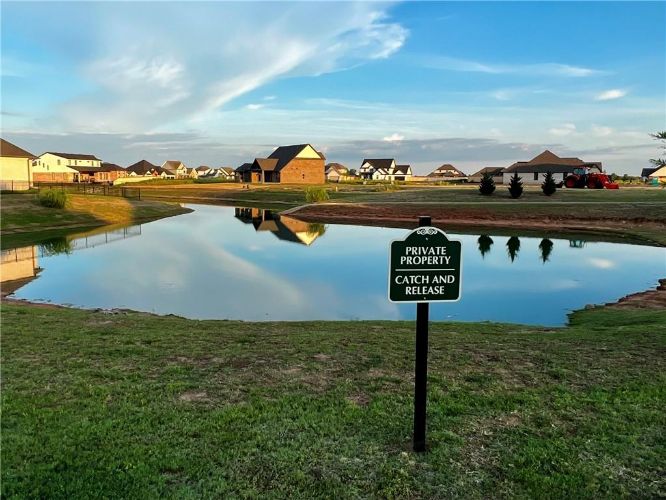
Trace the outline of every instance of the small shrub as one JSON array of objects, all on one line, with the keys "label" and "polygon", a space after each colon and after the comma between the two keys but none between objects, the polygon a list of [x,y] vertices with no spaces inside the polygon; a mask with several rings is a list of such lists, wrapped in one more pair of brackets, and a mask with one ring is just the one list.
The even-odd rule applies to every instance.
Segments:
[{"label": "small shrub", "polygon": [[38,200],[40,205],[51,208],[59,208],[61,209],[65,207],[67,200],[67,194],[64,190],[60,189],[46,189],[44,190],[40,190],[38,194]]},{"label": "small shrub", "polygon": [[516,199],[520,197],[523,193],[523,185],[522,181],[517,172],[516,171],[511,178],[508,190],[512,198]]},{"label": "small shrub", "polygon": [[557,188],[552,172],[548,171],[545,175],[544,181],[541,186],[543,192],[546,196],[550,196],[555,193]]},{"label": "small shrub", "polygon": [[479,189],[480,194],[487,196],[492,195],[496,188],[495,183],[491,175],[486,172],[483,176],[480,182]]},{"label": "small shrub", "polygon": [[306,202],[311,203],[315,203],[325,201],[329,199],[328,193],[325,188],[317,187],[308,187],[305,191],[305,198]]}]

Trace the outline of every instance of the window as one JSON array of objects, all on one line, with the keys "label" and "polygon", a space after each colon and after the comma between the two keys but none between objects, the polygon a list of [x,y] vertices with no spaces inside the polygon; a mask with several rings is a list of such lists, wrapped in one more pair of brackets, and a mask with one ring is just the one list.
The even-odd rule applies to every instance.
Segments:
[{"label": "window", "polygon": [[61,164],[61,160],[59,158],[57,161],[58,166],[59,165]]},{"label": "window", "polygon": [[537,181],[538,179],[538,173],[536,172],[534,172],[534,180]]},{"label": "window", "polygon": [[304,181],[305,177],[305,175],[303,172],[302,174],[302,178]]}]

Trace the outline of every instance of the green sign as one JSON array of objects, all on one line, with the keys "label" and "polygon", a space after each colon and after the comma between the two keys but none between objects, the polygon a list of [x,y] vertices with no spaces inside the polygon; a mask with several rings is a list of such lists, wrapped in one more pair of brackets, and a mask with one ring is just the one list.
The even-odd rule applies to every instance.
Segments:
[{"label": "green sign", "polygon": [[403,240],[395,240],[390,243],[389,272],[389,301],[394,302],[433,302],[456,301],[460,299],[462,259],[461,242],[456,240],[449,240],[444,232],[434,227],[426,226],[415,229]]}]

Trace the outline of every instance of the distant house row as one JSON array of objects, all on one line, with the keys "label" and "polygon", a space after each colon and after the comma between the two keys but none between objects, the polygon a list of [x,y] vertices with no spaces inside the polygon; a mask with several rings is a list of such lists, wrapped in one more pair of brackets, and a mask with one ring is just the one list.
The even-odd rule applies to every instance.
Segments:
[{"label": "distant house row", "polygon": [[[325,163],[327,157],[310,144],[279,146],[266,158],[257,157],[251,162],[244,163],[237,168],[200,166],[192,169],[179,160],[169,160],[158,166],[144,159],[125,168],[116,164],[105,162],[91,154],[47,152],[37,156],[0,138],[0,183],[3,190],[10,181],[13,189],[26,189],[34,182],[86,182],[115,183],[134,182],[154,178],[172,179],[205,178],[253,183],[322,184],[326,182],[362,181],[407,182],[479,182],[484,174],[488,174],[498,183],[507,183],[516,172],[525,184],[540,184],[546,172],[551,172],[557,181],[562,181],[577,169],[602,170],[602,162],[588,162],[576,157],[561,157],[548,150],[527,161],[518,161],[506,167],[484,167],[469,176],[448,162],[441,165],[425,176],[414,175],[410,164],[398,164],[394,158],[369,158],[363,159],[358,170],[348,168],[340,163]],[[648,172],[649,177],[659,180],[665,179],[664,169]]]},{"label": "distant house row", "polygon": [[507,167],[485,167],[470,175],[466,174],[459,169],[450,164],[443,164],[425,176],[414,176],[411,169],[410,165],[397,165],[394,159],[364,159],[362,164],[357,174],[353,171],[338,163],[327,165],[326,177],[329,182],[337,182],[357,178],[370,180],[393,181],[412,181],[431,182],[442,181],[465,182],[480,182],[485,173],[490,175],[496,183],[509,183],[511,177],[517,172],[525,184],[537,184],[541,183],[546,172],[552,172],[556,181],[562,181],[576,169],[585,168],[602,172],[602,162],[586,162],[578,158],[570,157],[560,157],[548,150],[527,161],[518,161]]},{"label": "distant house row", "polygon": [[110,183],[123,181],[142,180],[146,178],[219,178],[225,180],[235,180],[235,170],[231,167],[212,168],[207,165],[189,169],[183,162],[171,160],[164,162],[160,167],[143,159],[127,168],[104,161],[94,155],[88,154],[53,152],[46,152],[37,156],[3,139],[0,139],[0,188],[14,190],[27,189],[34,183],[44,182],[67,183],[79,183],[83,182]]}]

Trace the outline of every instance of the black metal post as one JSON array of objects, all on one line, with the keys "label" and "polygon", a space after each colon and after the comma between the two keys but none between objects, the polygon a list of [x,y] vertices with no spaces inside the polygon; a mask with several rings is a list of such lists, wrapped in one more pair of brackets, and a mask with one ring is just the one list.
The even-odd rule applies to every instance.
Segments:
[{"label": "black metal post", "polygon": [[[422,303],[417,303],[416,318],[415,376],[414,417],[414,425],[413,446],[414,452],[424,452],[426,449],[426,414],[427,392],[427,371],[428,337],[429,303],[424,302]],[[421,216],[419,219],[419,227],[427,226],[431,225],[431,216]]]}]

